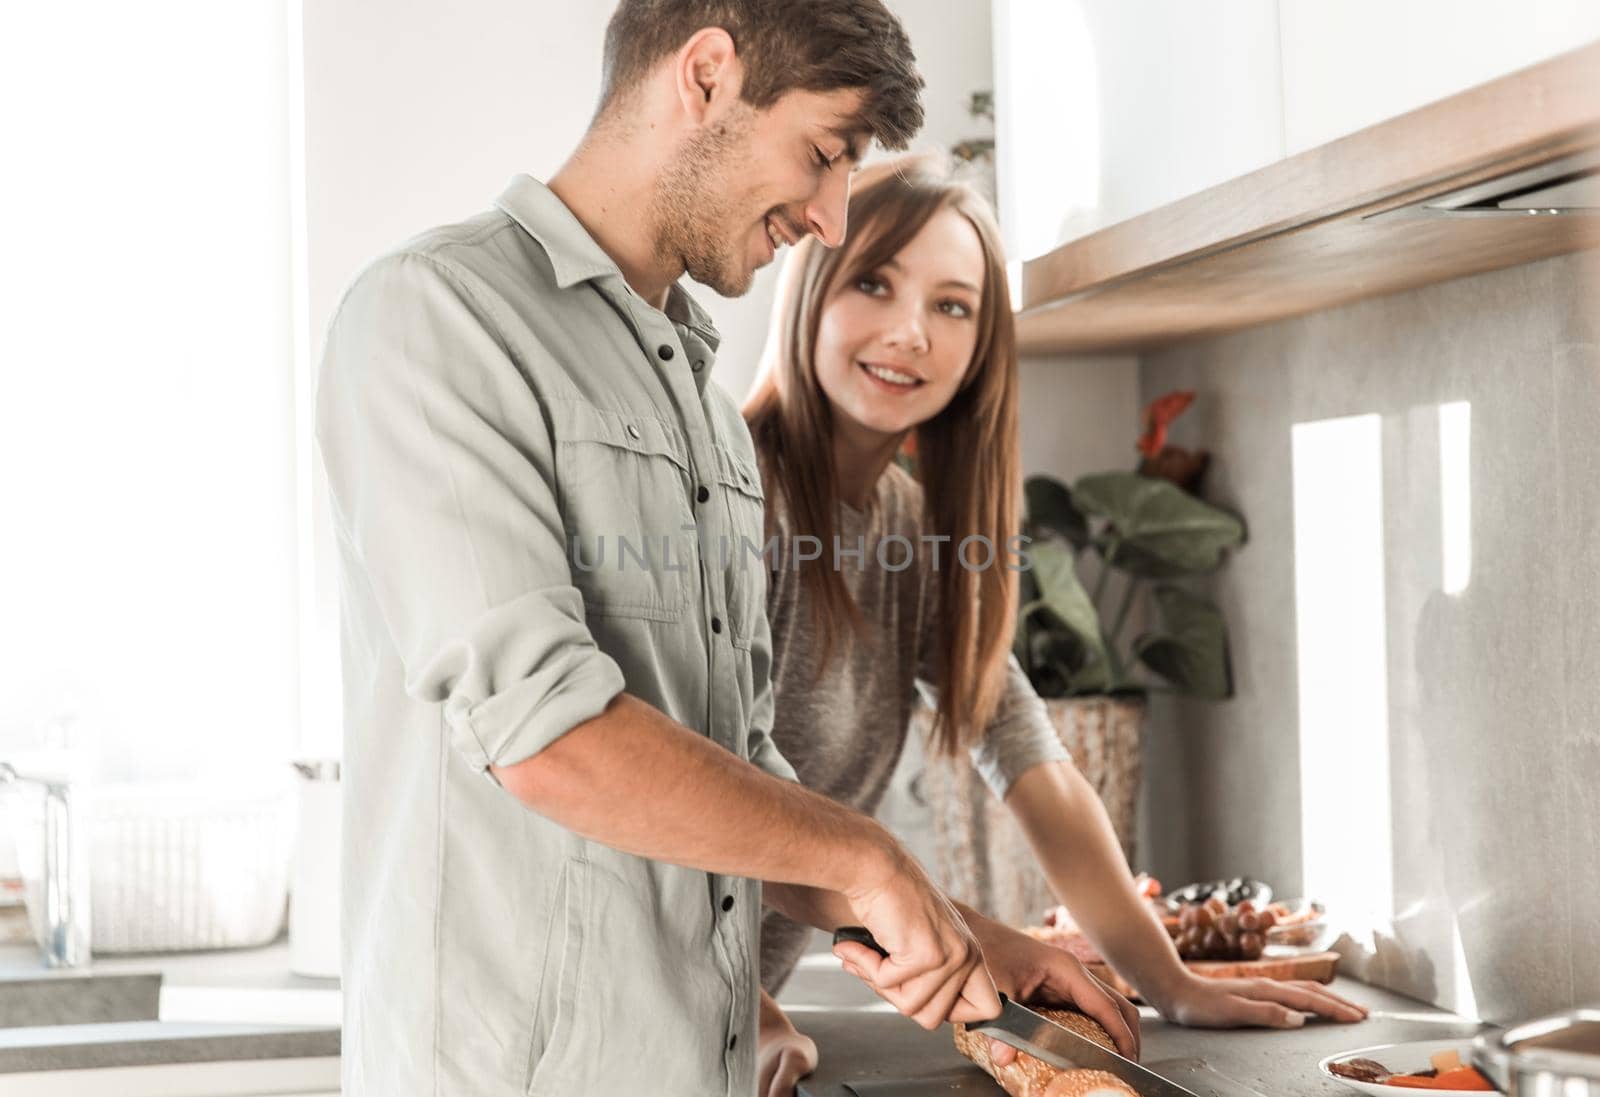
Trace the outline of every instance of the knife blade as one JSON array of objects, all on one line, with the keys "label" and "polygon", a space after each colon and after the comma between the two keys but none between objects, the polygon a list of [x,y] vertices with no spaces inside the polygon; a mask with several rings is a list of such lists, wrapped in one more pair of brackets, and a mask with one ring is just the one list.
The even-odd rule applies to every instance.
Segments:
[{"label": "knife blade", "polygon": [[1105,1071],[1124,1081],[1144,1097],[1198,1097],[1192,1091],[1174,1083],[1012,1000],[1001,993],[1002,1013],[995,1019],[967,1027],[970,1031],[994,1038],[1061,1069],[1089,1069]]}]

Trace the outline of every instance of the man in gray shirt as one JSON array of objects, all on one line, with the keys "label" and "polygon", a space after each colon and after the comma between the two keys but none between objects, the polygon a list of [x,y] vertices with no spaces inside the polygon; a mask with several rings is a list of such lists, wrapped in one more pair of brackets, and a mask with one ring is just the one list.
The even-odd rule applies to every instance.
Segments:
[{"label": "man in gray shirt", "polygon": [[330,482],[341,554],[345,696],[344,1094],[370,1095],[650,1094],[654,1097],[746,1096],[755,1089],[758,911],[763,900],[808,925],[865,924],[891,955],[873,977],[878,994],[925,1026],[996,1014],[999,1001],[968,926],[878,823],[800,788],[771,741],[770,648],[761,564],[716,546],[761,539],[762,492],[750,441],[733,402],[707,381],[718,335],[676,279],[684,273],[724,294],[740,294],[777,248],[813,232],[831,246],[842,241],[850,172],[868,139],[901,148],[921,125],[920,81],[903,30],[878,0],[622,0],[607,32],[602,106],[582,144],[548,185],[519,176],[487,214],[424,234],[366,269],[345,296],[328,335],[318,394],[318,436]]}]

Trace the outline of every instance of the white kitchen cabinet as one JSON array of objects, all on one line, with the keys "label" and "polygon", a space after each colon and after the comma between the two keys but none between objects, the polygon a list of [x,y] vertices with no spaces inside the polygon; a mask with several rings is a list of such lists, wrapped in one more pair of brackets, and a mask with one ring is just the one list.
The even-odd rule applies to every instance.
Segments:
[{"label": "white kitchen cabinet", "polygon": [[1010,259],[1028,261],[1066,243],[1600,38],[1600,5],[1591,0],[1530,0],[1514,10],[1482,0],[1143,0],[993,0],[1000,213]]},{"label": "white kitchen cabinet", "polygon": [[1058,245],[1270,163],[1283,156],[1275,0],[994,0],[993,27],[995,55],[999,204],[1010,259],[1031,259]]},{"label": "white kitchen cabinet", "polygon": [[1591,0],[1526,0],[1514,6],[1488,0],[1277,0],[1282,61],[1285,156],[1300,152],[1600,39],[1600,5]]}]

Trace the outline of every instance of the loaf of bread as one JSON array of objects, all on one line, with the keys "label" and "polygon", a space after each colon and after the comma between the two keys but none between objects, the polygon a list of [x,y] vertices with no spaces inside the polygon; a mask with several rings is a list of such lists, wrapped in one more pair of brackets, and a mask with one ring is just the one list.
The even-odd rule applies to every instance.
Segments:
[{"label": "loaf of bread", "polygon": [[[1135,1090],[1111,1074],[1094,1070],[1062,1070],[1020,1050],[1012,1063],[997,1068],[990,1059],[988,1037],[968,1031],[965,1025],[957,1024],[953,1026],[956,1049],[991,1075],[1010,1097],[1140,1097]],[[1108,1033],[1094,1020],[1077,1011],[1034,1006],[1035,1011],[1112,1051],[1116,1048]]]}]

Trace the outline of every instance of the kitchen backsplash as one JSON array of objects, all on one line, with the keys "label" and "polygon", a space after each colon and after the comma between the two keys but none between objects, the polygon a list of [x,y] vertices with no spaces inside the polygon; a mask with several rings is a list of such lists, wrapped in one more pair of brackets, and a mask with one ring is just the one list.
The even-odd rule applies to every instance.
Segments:
[{"label": "kitchen backsplash", "polygon": [[1501,1023],[1600,998],[1600,505],[1600,330],[1595,257],[1568,256],[1408,292],[1145,355],[1139,365],[1142,400],[1182,387],[1199,393],[1172,440],[1215,454],[1206,494],[1247,518],[1250,543],[1209,582],[1230,626],[1238,697],[1221,704],[1157,700],[1148,731],[1143,862],[1166,882],[1254,873],[1289,893],[1324,890],[1353,932],[1351,963],[1373,981],[1427,1001]]}]

